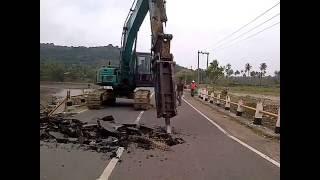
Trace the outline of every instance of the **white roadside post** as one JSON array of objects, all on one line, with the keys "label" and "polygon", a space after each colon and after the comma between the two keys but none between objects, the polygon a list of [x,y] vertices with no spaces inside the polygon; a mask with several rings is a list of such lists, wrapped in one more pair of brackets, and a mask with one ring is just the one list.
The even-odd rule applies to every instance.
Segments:
[{"label": "white roadside post", "polygon": [[200,90],[199,96],[197,97],[202,98],[202,94],[203,92],[202,88],[198,90]]},{"label": "white roadside post", "polygon": [[261,100],[257,103],[256,108],[256,110],[254,119],[253,124],[260,125],[262,124],[262,119],[263,113],[260,111],[263,111],[263,105],[261,101]]},{"label": "white roadside post", "polygon": [[225,109],[226,110],[230,110],[230,99],[229,95],[226,95]]},{"label": "white roadside post", "polygon": [[209,94],[208,93],[208,89],[206,89],[205,92],[205,99],[203,100],[208,101],[209,97],[208,99]]},{"label": "white roadside post", "polygon": [[280,108],[279,106],[278,112],[278,116],[275,129],[275,133],[280,134]]},{"label": "white roadside post", "polygon": [[67,90],[67,97],[65,98],[67,98],[65,107],[65,111],[70,111],[70,107],[72,106],[72,102],[70,92],[70,90]]},{"label": "white roadside post", "polygon": [[82,91],[82,95],[80,101],[81,106],[82,105],[85,105],[85,90],[83,87]]},{"label": "white roadside post", "polygon": [[220,93],[217,94],[217,98],[216,105],[219,106],[220,106]]},{"label": "white roadside post", "polygon": [[236,114],[237,116],[241,116],[243,112],[243,106],[242,108],[243,102],[243,101],[241,98],[238,102],[237,113]]},{"label": "white roadside post", "polygon": [[213,101],[214,97],[214,93],[213,91],[210,95],[210,100],[208,101],[212,104],[214,100]]}]

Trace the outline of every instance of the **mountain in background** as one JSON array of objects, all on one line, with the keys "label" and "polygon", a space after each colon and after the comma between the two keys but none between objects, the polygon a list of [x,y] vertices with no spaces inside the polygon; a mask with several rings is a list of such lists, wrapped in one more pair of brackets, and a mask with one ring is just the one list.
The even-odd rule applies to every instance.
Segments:
[{"label": "mountain in background", "polygon": [[[40,63],[52,62],[56,63],[60,63],[68,65],[75,64],[88,65],[99,66],[107,64],[110,61],[112,65],[119,65],[120,55],[120,49],[118,46],[114,46],[110,43],[108,46],[88,47],[78,46],[80,47],[72,47],[55,45],[52,43],[40,43]],[[181,67],[183,66],[176,65],[176,72],[180,71],[187,68]]]},{"label": "mountain in background", "polygon": [[[81,46],[77,47],[72,47],[55,45],[52,43],[40,43],[40,80],[59,81],[65,81],[66,74],[69,74],[70,78],[67,80],[74,81],[86,81],[93,80],[95,76],[95,70],[102,66],[107,65],[110,61],[111,65],[119,66],[120,54],[120,48],[111,44],[107,46],[89,47],[85,47]],[[188,69],[178,65],[176,65],[175,72],[187,71]]]},{"label": "mountain in background", "polygon": [[78,47],[58,46],[51,43],[49,44],[40,43],[40,62],[50,62],[61,63],[69,65],[71,64],[94,65],[100,65],[108,63],[110,61],[112,65],[118,65],[120,57],[120,49],[118,46],[114,46],[110,44],[108,46],[92,47],[84,47],[80,46]]}]

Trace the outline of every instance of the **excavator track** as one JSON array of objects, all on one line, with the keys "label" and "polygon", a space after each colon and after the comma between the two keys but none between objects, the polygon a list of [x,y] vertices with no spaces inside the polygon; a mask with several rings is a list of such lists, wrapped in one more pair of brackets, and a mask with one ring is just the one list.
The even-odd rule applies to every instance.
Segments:
[{"label": "excavator track", "polygon": [[116,99],[112,90],[101,89],[97,89],[89,93],[86,100],[88,109],[99,109],[103,106],[101,105],[107,104],[111,105],[115,103]]},{"label": "excavator track", "polygon": [[91,92],[87,95],[87,99],[86,100],[88,109],[100,109],[100,108],[102,104],[102,98],[101,98],[103,93],[106,91],[103,90],[95,90]]},{"label": "excavator track", "polygon": [[137,110],[147,110],[151,108],[152,106],[150,102],[150,90],[143,89],[139,89],[134,92],[134,109]]}]

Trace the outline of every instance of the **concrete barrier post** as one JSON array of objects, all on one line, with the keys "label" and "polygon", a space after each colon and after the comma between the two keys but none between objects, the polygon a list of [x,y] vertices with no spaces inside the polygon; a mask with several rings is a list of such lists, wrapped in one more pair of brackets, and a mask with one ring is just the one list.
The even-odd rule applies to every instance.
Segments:
[{"label": "concrete barrier post", "polygon": [[69,111],[70,107],[71,105],[72,107],[72,103],[73,104],[71,99],[70,90],[67,90],[67,98],[66,96],[67,101],[66,99],[65,111]]},{"label": "concrete barrier post", "polygon": [[220,93],[217,94],[217,98],[216,105],[219,106],[220,106]]},{"label": "concrete barrier post", "polygon": [[209,90],[205,89],[205,97],[204,95],[205,99],[203,100],[208,101],[209,97],[207,96],[209,96],[208,91]]},{"label": "concrete barrier post", "polygon": [[213,101],[214,97],[214,93],[213,91],[210,95],[210,100],[208,101],[212,104],[214,100]]},{"label": "concrete barrier post", "polygon": [[254,119],[253,124],[260,125],[262,124],[262,119],[263,113],[261,112],[263,109],[263,105],[261,101],[259,101],[256,106],[256,110]]},{"label": "concrete barrier post", "polygon": [[227,94],[226,96],[225,109],[226,110],[230,110],[230,101],[231,101],[229,96]]},{"label": "concrete barrier post", "polygon": [[275,129],[275,133],[280,134],[280,108],[279,106],[278,112],[278,116]]},{"label": "concrete barrier post", "polygon": [[67,100],[71,99],[70,98],[70,90],[67,90]]},{"label": "concrete barrier post", "polygon": [[203,99],[204,98],[205,90],[203,87],[202,92],[201,98]]},{"label": "concrete barrier post", "polygon": [[238,102],[237,113],[236,114],[237,116],[241,116],[243,112],[243,106],[242,108],[243,102],[243,101],[241,98]]},{"label": "concrete barrier post", "polygon": [[198,90],[200,91],[200,92],[198,96],[200,98],[202,98],[202,88]]}]

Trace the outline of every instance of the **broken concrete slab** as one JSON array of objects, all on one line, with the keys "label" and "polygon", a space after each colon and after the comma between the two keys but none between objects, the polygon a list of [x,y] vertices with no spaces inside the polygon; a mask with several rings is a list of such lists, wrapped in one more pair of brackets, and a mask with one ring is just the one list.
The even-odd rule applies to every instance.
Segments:
[{"label": "broken concrete slab", "polygon": [[102,132],[106,133],[110,133],[117,134],[120,132],[115,129],[118,128],[118,127],[113,124],[111,124],[111,123],[98,120],[97,121],[98,126],[101,130],[105,130]]},{"label": "broken concrete slab", "polygon": [[57,141],[58,142],[64,143],[68,141],[68,139],[63,136],[65,135],[59,132],[55,132],[51,131],[49,133],[50,136],[54,137]]},{"label": "broken concrete slab", "polygon": [[144,126],[136,127],[136,124],[119,124],[113,121],[109,121],[97,120],[97,124],[93,123],[92,124],[84,123],[76,119],[69,119],[60,115],[55,115],[51,117],[43,117],[40,121],[40,140],[62,143],[78,144],[82,147],[84,147],[88,150],[93,150],[97,152],[115,152],[120,147],[126,148],[133,143],[138,145],[136,146],[147,150],[157,148],[163,150],[168,150],[170,146],[184,142],[183,140],[163,132],[160,132],[156,129]]},{"label": "broken concrete slab", "polygon": [[98,124],[84,124],[82,127],[82,128],[87,130],[94,129],[98,127]]}]

